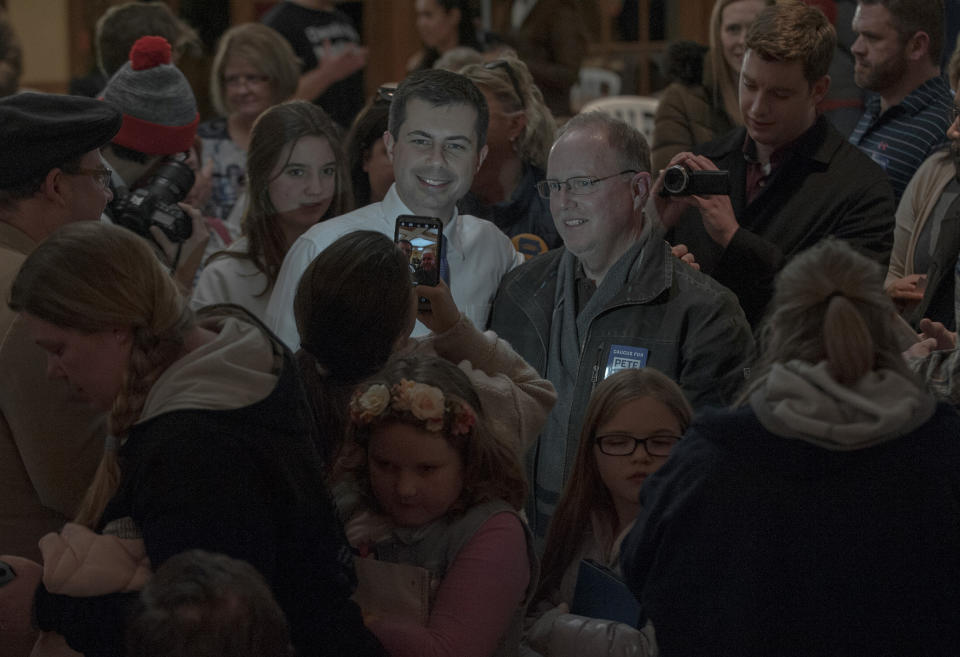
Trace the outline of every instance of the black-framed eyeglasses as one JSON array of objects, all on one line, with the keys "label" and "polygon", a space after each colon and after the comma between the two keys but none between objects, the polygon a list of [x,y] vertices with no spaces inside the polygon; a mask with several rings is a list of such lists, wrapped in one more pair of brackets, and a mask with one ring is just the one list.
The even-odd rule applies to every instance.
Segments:
[{"label": "black-framed eyeglasses", "polygon": [[484,63],[483,68],[487,70],[491,70],[504,69],[509,77],[516,95],[517,95],[522,109],[525,109],[525,100],[515,73],[509,62],[503,59],[499,59]]},{"label": "black-framed eyeglasses", "polygon": [[536,183],[536,188],[540,196],[545,199],[549,199],[554,194],[558,194],[564,187],[568,193],[575,195],[589,195],[596,191],[600,182],[626,174],[632,174],[639,173],[635,170],[624,170],[617,173],[602,177],[580,176],[572,177],[565,180],[547,179]]},{"label": "black-framed eyeglasses", "polygon": [[603,454],[614,456],[631,456],[641,443],[649,456],[668,456],[681,437],[671,434],[657,434],[642,438],[626,434],[609,434],[596,437],[595,441]]},{"label": "black-framed eyeglasses", "polygon": [[104,167],[102,168],[79,168],[72,170],[65,170],[63,171],[69,175],[79,175],[92,176],[101,187],[105,189],[109,188],[112,178],[112,170],[108,168]]},{"label": "black-framed eyeglasses", "polygon": [[949,117],[951,121],[951,124],[955,123],[960,117],[960,106],[952,105],[949,113]]}]

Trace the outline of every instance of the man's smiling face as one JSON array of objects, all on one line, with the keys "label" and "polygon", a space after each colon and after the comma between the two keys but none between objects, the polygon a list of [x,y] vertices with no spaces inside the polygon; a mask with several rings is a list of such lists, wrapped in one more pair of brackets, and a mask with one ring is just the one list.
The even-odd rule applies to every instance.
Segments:
[{"label": "man's smiling face", "polygon": [[547,179],[564,181],[572,177],[610,178],[597,183],[589,194],[575,195],[564,189],[550,195],[550,208],[557,229],[567,249],[579,258],[589,272],[605,272],[633,242],[639,234],[642,224],[636,215],[632,188],[635,175],[625,174],[618,176],[613,175],[625,168],[610,145],[604,128],[586,126],[568,131],[552,147],[548,161]]},{"label": "man's smiling face", "polygon": [[452,215],[456,204],[469,190],[474,176],[486,154],[486,146],[478,149],[476,132],[477,110],[466,104],[454,104],[435,107],[419,98],[410,98],[406,105],[405,120],[398,130],[396,140],[389,132],[385,134],[387,150],[393,164],[398,194],[405,205],[418,215],[434,216],[446,222]]}]

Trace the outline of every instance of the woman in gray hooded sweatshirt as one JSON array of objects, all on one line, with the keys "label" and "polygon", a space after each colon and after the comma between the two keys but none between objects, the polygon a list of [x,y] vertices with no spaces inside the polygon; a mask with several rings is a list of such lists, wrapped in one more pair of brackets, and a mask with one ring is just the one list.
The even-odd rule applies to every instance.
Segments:
[{"label": "woman in gray hooded sweatshirt", "polygon": [[895,310],[881,289],[882,271],[841,241],[828,240],[795,257],[781,272],[762,336],[763,353],[737,407],[701,413],[665,464],[643,487],[639,497],[643,508],[622,550],[623,573],[655,630],[661,655],[953,655],[960,644],[960,418],[951,406],[934,402],[903,362],[893,324]]}]

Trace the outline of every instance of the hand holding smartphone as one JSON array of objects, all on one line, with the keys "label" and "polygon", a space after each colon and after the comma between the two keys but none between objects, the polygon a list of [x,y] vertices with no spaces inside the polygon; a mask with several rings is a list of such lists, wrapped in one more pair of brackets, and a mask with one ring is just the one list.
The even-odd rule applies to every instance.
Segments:
[{"label": "hand holding smartphone", "polygon": [[[437,218],[413,215],[401,215],[396,218],[395,235],[395,243],[407,256],[412,283],[416,286],[425,285],[433,287],[440,283],[440,264],[442,256],[442,222]],[[419,300],[419,311],[430,311],[430,301],[421,296]]]}]

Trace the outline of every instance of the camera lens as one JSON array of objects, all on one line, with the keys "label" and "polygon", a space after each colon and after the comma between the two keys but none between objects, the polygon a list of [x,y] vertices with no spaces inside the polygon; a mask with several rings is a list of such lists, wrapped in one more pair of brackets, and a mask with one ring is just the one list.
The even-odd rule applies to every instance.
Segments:
[{"label": "camera lens", "polygon": [[152,177],[148,184],[149,192],[163,202],[168,204],[172,204],[183,200],[193,185],[195,178],[193,171],[185,163],[175,160],[169,160],[161,165]]},{"label": "camera lens", "polygon": [[683,166],[677,165],[668,168],[664,173],[664,182],[663,180],[664,189],[672,194],[682,194],[688,185],[689,177],[687,170]]}]

